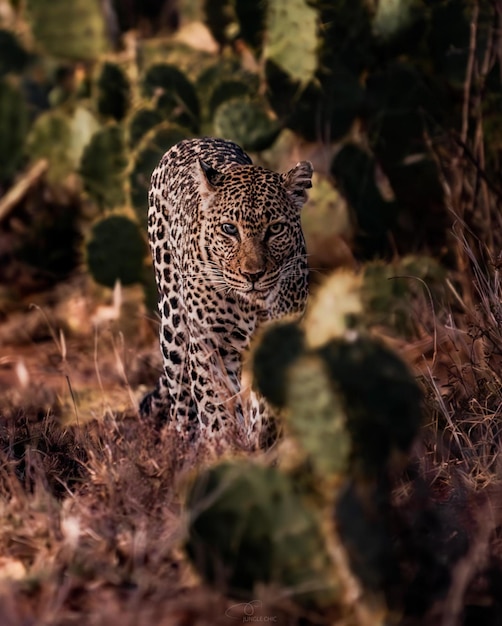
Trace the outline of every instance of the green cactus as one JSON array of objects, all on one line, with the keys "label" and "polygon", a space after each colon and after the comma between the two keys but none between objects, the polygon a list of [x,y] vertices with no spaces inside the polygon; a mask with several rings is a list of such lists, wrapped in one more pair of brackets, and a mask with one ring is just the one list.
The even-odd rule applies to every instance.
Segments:
[{"label": "green cactus", "polygon": [[383,326],[392,330],[400,336],[411,338],[417,336],[417,325],[420,321],[413,318],[411,314],[412,300],[419,295],[423,295],[429,304],[429,293],[433,302],[440,302],[445,299],[445,282],[446,274],[444,268],[435,260],[427,256],[420,257],[410,256],[392,264],[376,261],[365,264],[363,271],[363,281],[361,293],[366,318],[371,326]]},{"label": "green cactus", "polygon": [[50,111],[43,114],[35,121],[27,141],[27,150],[30,155],[31,159],[47,158],[49,162],[48,179],[50,183],[61,182],[75,169],[75,165],[69,157],[69,149],[71,132],[69,116],[61,111]]},{"label": "green cactus", "polygon": [[271,584],[280,589],[287,589],[295,601],[305,606],[323,607],[337,600],[340,589],[328,556],[318,517],[315,510],[305,504],[289,478],[274,468],[262,467],[246,461],[236,461],[232,463],[222,463],[199,474],[191,486],[186,501],[188,516],[188,537],[186,549],[190,559],[206,581],[236,595],[252,598],[259,583]]},{"label": "green cactus", "polygon": [[312,465],[322,477],[326,473],[369,476],[384,469],[395,452],[406,453],[417,432],[421,416],[421,393],[413,377],[402,360],[377,341],[356,330],[362,312],[359,296],[354,290],[358,283],[335,275],[320,291],[305,320],[305,332],[293,323],[275,325],[267,329],[254,353],[253,366],[255,386],[273,404],[285,409],[285,421],[300,447],[304,449]]},{"label": "green cactus", "polygon": [[[374,340],[361,335],[357,340],[333,339],[315,351],[306,351],[302,357],[284,369],[278,371],[264,386],[266,366],[264,360],[267,352],[257,350],[254,362],[255,380],[260,391],[271,401],[283,400],[286,408],[285,419],[290,431],[308,457],[313,468],[319,476],[338,475],[354,475],[371,477],[374,472],[382,471],[395,453],[406,454],[419,427],[421,415],[421,393],[414,379],[401,359]],[[276,328],[265,333],[262,343],[276,346],[276,352],[283,352],[283,365],[287,364],[291,346],[282,342]]]},{"label": "green cactus", "polygon": [[238,58],[230,56],[219,59],[200,73],[195,84],[201,106],[201,118],[205,124],[211,124],[217,107],[226,100],[233,98],[246,96],[255,97],[259,89],[259,75],[243,70]]},{"label": "green cactus", "polygon": [[407,453],[421,423],[421,392],[413,376],[403,361],[390,350],[372,338],[362,335],[354,340],[334,339],[319,350],[318,354],[324,363],[330,380],[342,403],[346,416],[346,426],[351,442],[351,474],[370,478],[384,469],[394,456]]},{"label": "green cactus", "polygon": [[264,36],[266,1],[242,0],[204,0],[204,9],[205,21],[215,39],[222,48],[238,39],[242,39],[259,53],[261,49]]},{"label": "green cactus", "polygon": [[377,6],[372,21],[372,28],[376,43],[390,55],[397,56],[404,53],[418,55],[426,32],[428,19],[421,0],[382,0]]},{"label": "green cactus", "polygon": [[147,248],[145,239],[137,223],[122,215],[112,215],[97,222],[93,227],[89,238],[86,244],[86,259],[89,272],[96,282],[112,288],[119,279],[123,285],[143,282],[145,274],[145,260]]},{"label": "green cactus", "polygon": [[34,37],[47,53],[57,57],[82,61],[98,59],[108,48],[106,33],[106,25],[100,0],[73,0],[69,3],[65,0],[27,0],[27,13]]},{"label": "green cactus", "polygon": [[[401,578],[399,567],[399,555],[396,549],[391,517],[392,508],[388,486],[381,475],[364,484],[351,480],[344,484],[337,496],[334,509],[338,532],[352,571],[365,588],[373,592],[384,592],[396,587]],[[396,623],[392,620],[379,622],[386,624]]]},{"label": "green cactus", "polygon": [[185,75],[175,67],[167,64],[155,64],[148,69],[143,79],[143,95],[155,101],[156,107],[166,120],[187,128],[193,132],[197,132],[199,127],[199,101],[194,87]]},{"label": "green cactus", "polygon": [[354,212],[358,227],[357,245],[362,256],[370,258],[379,254],[383,254],[387,244],[387,233],[395,225],[398,213],[398,208],[395,202],[384,198],[375,181],[375,170],[376,164],[373,157],[354,144],[347,144],[336,154],[331,165],[331,172],[337,181],[338,185]]},{"label": "green cactus", "polygon": [[217,108],[224,102],[234,99],[242,98],[253,95],[253,85],[250,81],[232,80],[223,80],[214,87],[209,98],[208,111],[210,119],[214,118]]},{"label": "green cactus", "polygon": [[323,0],[312,0],[312,5],[318,10],[321,38],[321,43],[319,51],[319,68],[323,68],[324,74],[322,82],[324,87],[330,80],[330,68],[340,65],[353,74],[359,76],[373,66],[381,63],[381,59],[375,55],[375,44],[372,29],[371,19],[372,15],[371,6],[366,0],[337,0],[337,2],[327,2]]},{"label": "green cactus", "polygon": [[0,29],[0,78],[9,73],[21,73],[27,65],[29,58],[28,54],[20,44],[16,36],[8,30]]},{"label": "green cactus", "polygon": [[330,477],[345,476],[350,468],[349,464],[352,446],[346,422],[346,413],[338,393],[338,388],[330,383],[329,373],[323,360],[316,355],[308,355],[299,359],[288,371],[286,388],[287,394],[286,406],[290,408],[286,415],[286,421],[294,438],[307,457],[310,465],[318,479],[325,480]]},{"label": "green cactus", "polygon": [[281,127],[277,120],[271,119],[264,105],[258,102],[242,98],[236,98],[222,103],[215,111],[213,122],[214,135],[232,140],[248,151],[261,151],[270,147],[280,132]]},{"label": "green cactus", "polygon": [[[407,454],[421,422],[421,392],[404,362],[379,342],[358,330],[362,310],[358,289],[361,280],[349,274],[336,275],[321,288],[301,327],[299,322],[276,323],[266,328],[253,355],[254,386],[274,405],[282,408],[287,435],[295,444],[293,459],[280,458],[278,467],[263,467],[240,461],[222,463],[197,476],[187,497],[189,527],[187,549],[190,558],[207,582],[221,586],[224,591],[252,598],[259,583],[300,590],[317,583],[319,592],[293,595],[295,600],[311,609],[329,605],[342,608],[348,579],[353,587],[355,573],[364,587],[378,594],[398,575],[398,563],[392,539],[388,509],[390,493],[383,477],[396,459]],[[388,613],[380,596],[372,595],[372,609],[377,623]],[[347,556],[353,573],[348,572],[342,554]],[[336,514],[336,533],[331,523],[331,515]]]},{"label": "green cactus", "polygon": [[[396,61],[372,73],[368,78],[366,84],[368,107],[367,116],[369,125],[368,132],[371,147],[384,164],[400,162],[411,154],[421,153],[426,150],[424,130],[434,130],[434,123],[442,123],[449,108],[448,98],[443,85],[432,79],[425,82],[421,71],[408,62]],[[424,121],[424,110],[431,116],[430,120]]]},{"label": "green cactus", "polygon": [[273,324],[266,333],[265,337],[260,340],[254,351],[253,366],[254,384],[267,399],[275,406],[279,408],[285,408],[287,400],[287,372],[289,368],[304,352],[304,338],[302,330],[294,323]]},{"label": "green cactus", "polygon": [[0,186],[7,184],[14,176],[23,161],[24,144],[28,129],[28,111],[23,96],[18,89],[5,80],[0,79]]},{"label": "green cactus", "polygon": [[240,70],[240,66],[238,58],[232,56],[219,59],[214,61],[200,72],[195,81],[195,86],[200,103],[203,105],[205,101],[209,99],[211,92],[218,83],[222,80],[229,80],[237,76]]},{"label": "green cactus", "polygon": [[98,122],[89,111],[81,107],[77,107],[72,113],[61,110],[48,111],[37,118],[32,127],[26,143],[26,152],[32,160],[46,158],[49,163],[47,179],[51,184],[56,185],[63,183],[67,176],[71,173],[77,171],[83,151],[99,127]]},{"label": "green cactus", "polygon": [[169,123],[164,123],[155,127],[144,136],[134,156],[134,162],[130,177],[131,202],[140,223],[146,225],[148,206],[148,191],[151,175],[164,153],[175,144],[190,136],[185,129]]},{"label": "green cactus", "polygon": [[348,134],[355,119],[363,112],[365,107],[364,90],[357,75],[338,63],[333,62],[329,69],[320,68],[313,80],[301,89],[298,82],[292,80],[291,76],[272,61],[268,61],[265,66],[267,81],[267,95],[273,110],[286,126],[310,141],[333,141],[341,139]]},{"label": "green cactus", "polygon": [[318,12],[304,0],[269,0],[267,4],[266,21],[266,31],[267,35],[264,50],[265,59],[274,63],[288,74],[292,80],[303,86],[307,85],[313,78],[318,65],[318,50],[320,43],[318,36]]},{"label": "green cactus", "polygon": [[145,107],[141,107],[132,114],[128,124],[129,136],[129,144],[131,148],[135,149],[138,145],[141,139],[151,130],[162,122],[162,115],[158,110]]},{"label": "green cactus", "polygon": [[102,66],[96,82],[97,92],[97,105],[99,113],[106,117],[111,117],[120,122],[125,116],[129,107],[130,93],[130,83],[125,73],[119,65],[113,63],[107,62]]},{"label": "green cactus", "polygon": [[112,124],[95,133],[83,153],[80,166],[80,174],[83,180],[86,191],[101,209],[124,205],[126,199],[125,186],[125,172],[128,162],[123,130],[118,125]]}]

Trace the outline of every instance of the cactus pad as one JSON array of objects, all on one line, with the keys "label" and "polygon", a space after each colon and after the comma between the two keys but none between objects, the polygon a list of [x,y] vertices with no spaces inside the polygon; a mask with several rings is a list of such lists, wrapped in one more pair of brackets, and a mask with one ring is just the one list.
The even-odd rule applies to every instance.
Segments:
[{"label": "cactus pad", "polygon": [[126,114],[129,105],[130,91],[130,86],[128,78],[121,67],[113,63],[107,62],[102,65],[97,81],[98,97],[98,110],[100,114],[107,117],[111,117],[118,121],[122,120]]},{"label": "cactus pad", "polygon": [[266,29],[267,35],[264,53],[266,59],[272,61],[284,70],[295,81],[304,86],[310,82],[317,68],[317,52],[320,43],[317,36],[317,11],[304,0],[270,0],[267,4],[266,23]]},{"label": "cactus pad", "polygon": [[178,124],[196,132],[199,126],[199,103],[195,88],[185,75],[175,67],[167,64],[156,64],[148,69],[143,80],[143,92],[146,97],[155,99],[157,108],[166,120]]},{"label": "cactus pad", "polygon": [[163,123],[154,128],[144,137],[139,146],[134,158],[134,165],[130,177],[131,199],[134,209],[138,218],[141,223],[146,225],[148,206],[148,190],[150,183],[151,174],[166,151],[180,141],[190,136],[185,129],[169,123]]},{"label": "cactus pad", "polygon": [[80,166],[80,173],[84,182],[85,189],[94,200],[100,208],[111,208],[125,204],[125,169],[128,163],[123,130],[117,125],[110,125],[95,133],[83,153]]},{"label": "cactus pad", "polygon": [[99,221],[93,226],[90,237],[86,246],[88,268],[95,281],[109,287],[113,287],[116,281],[120,280],[124,286],[143,281],[146,250],[146,244],[143,236],[137,224],[124,216],[113,215]]},{"label": "cactus pad", "polygon": [[46,52],[56,57],[77,60],[95,60],[109,48],[106,36],[106,24],[100,0],[73,0],[69,2],[65,0],[27,0],[28,17],[31,23],[34,36]]},{"label": "cactus pad", "polygon": [[200,474],[191,487],[187,500],[189,519],[187,552],[194,565],[207,581],[228,591],[250,597],[257,583],[268,583],[280,588],[288,588],[299,603],[323,605],[334,601],[338,590],[316,514],[302,502],[289,478],[275,469],[241,462],[223,463]]},{"label": "cactus pad", "polygon": [[144,135],[145,135],[153,128],[162,122],[162,115],[158,110],[144,107],[134,112],[129,121],[129,145],[133,148],[137,147],[138,144]]},{"label": "cactus pad", "polygon": [[280,124],[275,120],[271,119],[264,105],[257,102],[242,98],[236,98],[223,103],[216,109],[213,121],[214,134],[233,141],[242,146],[244,150],[257,151],[264,150],[271,146],[280,131]]}]

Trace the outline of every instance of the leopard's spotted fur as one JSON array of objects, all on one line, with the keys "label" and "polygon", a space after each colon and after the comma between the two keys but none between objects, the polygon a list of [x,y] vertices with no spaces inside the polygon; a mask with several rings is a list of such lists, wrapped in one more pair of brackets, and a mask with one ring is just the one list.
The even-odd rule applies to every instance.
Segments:
[{"label": "leopard's spotted fur", "polygon": [[306,199],[306,188],[311,186],[312,165],[303,161],[284,175],[254,165],[240,147],[230,141],[206,138],[185,140],[172,147],[164,156],[152,175],[149,200],[148,230],[159,295],[159,310],[161,318],[160,341],[165,369],[154,391],[145,397],[141,406],[142,413],[176,421],[180,430],[191,435],[203,429],[208,437],[219,432],[227,420],[235,418],[248,434],[258,429],[266,408],[253,392],[246,395],[241,388],[242,355],[260,324],[268,320],[303,312],[307,296],[307,267],[305,245],[300,223],[300,210]]}]

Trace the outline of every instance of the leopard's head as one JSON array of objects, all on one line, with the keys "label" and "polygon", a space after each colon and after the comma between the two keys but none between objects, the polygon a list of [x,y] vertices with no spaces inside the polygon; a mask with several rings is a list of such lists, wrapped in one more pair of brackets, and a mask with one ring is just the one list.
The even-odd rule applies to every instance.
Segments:
[{"label": "leopard's head", "polygon": [[302,161],[287,173],[279,174],[254,165],[236,166],[226,172],[220,172],[199,161],[196,165],[195,179],[199,189],[200,201],[198,220],[200,226],[198,246],[204,268],[204,279],[219,291],[239,297],[251,303],[268,306],[281,291],[281,287],[299,282],[304,287],[307,271],[305,243],[301,227],[300,215],[301,209],[306,200],[306,189],[310,188],[313,169],[310,162]]}]

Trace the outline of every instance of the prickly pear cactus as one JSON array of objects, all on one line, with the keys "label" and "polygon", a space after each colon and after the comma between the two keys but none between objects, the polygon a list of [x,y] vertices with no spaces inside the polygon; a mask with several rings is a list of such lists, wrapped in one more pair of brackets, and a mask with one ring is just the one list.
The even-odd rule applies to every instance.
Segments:
[{"label": "prickly pear cactus", "polygon": [[239,80],[230,80],[222,81],[214,86],[209,99],[208,112],[210,118],[212,120],[217,109],[224,101],[240,98],[244,98],[251,95],[254,91],[253,86],[249,81]]},{"label": "prickly pear cactus", "polygon": [[351,206],[358,226],[358,237],[356,243],[364,256],[372,257],[385,249],[388,231],[394,226],[398,213],[398,207],[395,201],[385,199],[375,182],[375,174],[376,162],[372,156],[354,144],[346,144],[335,156],[331,165],[331,172],[337,181],[339,188]]},{"label": "prickly pear cactus", "polygon": [[212,35],[218,43],[222,47],[231,40],[231,36],[238,30],[237,21],[233,4],[230,0],[203,0],[205,22],[211,31]]},{"label": "prickly pear cactus", "polygon": [[121,121],[125,116],[129,107],[130,93],[130,86],[129,81],[123,69],[117,64],[106,62],[101,68],[96,83],[98,93],[97,98],[97,104],[99,113],[104,116],[113,118],[117,121]]},{"label": "prickly pear cactus", "polygon": [[129,144],[131,148],[135,149],[138,145],[141,139],[151,130],[162,122],[162,115],[158,110],[147,107],[141,107],[133,113],[128,122],[129,140]]},{"label": "prickly pear cactus", "polygon": [[180,125],[194,132],[199,129],[199,103],[196,91],[190,80],[176,67],[166,64],[155,64],[148,69],[143,79],[143,92],[146,97],[152,99],[155,103],[156,107],[162,115],[164,120]]},{"label": "prickly pear cactus", "polygon": [[119,279],[124,286],[144,281],[145,273],[146,242],[137,224],[125,216],[117,215],[112,215],[97,222],[93,227],[89,238],[86,244],[86,259],[89,272],[96,282],[112,288]]},{"label": "prickly pear cactus", "polygon": [[80,166],[80,174],[87,192],[100,208],[111,208],[123,205],[126,199],[125,190],[125,171],[128,163],[124,133],[120,126],[112,124],[95,133],[83,153]]},{"label": "prickly pear cactus", "polygon": [[93,135],[99,128],[99,124],[93,115],[86,109],[82,107],[78,107],[71,112],[58,109],[45,112],[36,119],[27,138],[26,149],[32,161],[43,158],[47,159],[49,164],[47,175],[48,182],[54,185],[62,185],[69,174],[78,170],[83,151],[89,143]]},{"label": "prickly pear cactus", "polygon": [[266,21],[266,31],[267,35],[264,53],[266,59],[273,62],[281,68],[295,81],[304,87],[312,79],[317,67],[317,54],[320,43],[317,33],[318,26],[317,21],[319,13],[305,0],[269,0],[267,4]]},{"label": "prickly pear cactus", "polygon": [[334,339],[320,349],[319,354],[326,368],[330,382],[337,391],[346,416],[346,426],[351,442],[350,472],[354,475],[371,476],[385,468],[395,454],[406,454],[418,430],[421,419],[421,392],[414,378],[403,361],[390,350],[369,336],[361,335],[353,339]]},{"label": "prickly pear cactus", "polygon": [[295,601],[303,605],[321,607],[334,602],[339,594],[339,585],[327,553],[317,514],[305,504],[288,477],[274,468],[264,467],[244,461],[222,463],[201,473],[191,485],[186,502],[188,510],[188,537],[186,549],[191,561],[208,582],[224,587],[228,593],[251,598],[258,585],[266,583],[282,589],[289,589]]},{"label": "prickly pear cactus", "polygon": [[361,278],[344,272],[329,279],[319,291],[303,322],[276,323],[266,329],[253,353],[254,385],[273,406],[280,408],[285,425],[286,443],[279,448],[277,465],[271,468],[240,461],[223,463],[202,473],[193,483],[188,496],[189,534],[187,549],[193,563],[206,580],[230,593],[244,593],[246,597],[254,597],[258,583],[300,589],[317,585],[317,591],[292,594],[295,601],[310,608],[333,607],[343,611],[350,610],[345,603],[347,590],[359,589],[361,604],[369,602],[373,623],[386,623],[387,608],[382,594],[399,573],[388,514],[390,493],[384,478],[396,457],[405,456],[419,428],[421,393],[412,375],[400,358],[363,331],[363,308],[360,296]]},{"label": "prickly pear cactus", "polygon": [[177,143],[188,137],[189,133],[185,129],[169,123],[162,123],[155,127],[143,137],[134,155],[133,167],[129,178],[132,204],[140,223],[146,225],[148,206],[148,191],[151,175],[164,153]]},{"label": "prickly pear cactus", "polygon": [[289,409],[287,415],[287,422],[293,436],[303,450],[316,475],[323,478],[346,475],[349,470],[352,447],[347,425],[345,406],[330,381],[329,373],[322,359],[311,355],[302,357],[288,370],[287,381],[287,398],[286,405]]},{"label": "prickly pear cactus", "polygon": [[412,315],[413,307],[412,303],[420,297],[426,302],[426,306],[430,306],[430,298],[435,302],[439,302],[445,298],[445,270],[438,261],[430,257],[407,256],[393,263],[385,263],[381,261],[373,261],[365,264],[363,271],[363,279],[361,291],[361,295],[366,317],[372,325],[385,327],[400,336],[411,337],[415,336],[421,321]]},{"label": "prickly pear cactus", "polygon": [[386,467],[394,455],[407,452],[419,428],[421,416],[421,392],[414,378],[403,361],[391,351],[360,329],[362,306],[359,293],[360,279],[344,273],[330,279],[321,290],[306,317],[304,330],[292,324],[273,326],[267,330],[254,354],[255,385],[272,404],[285,408],[284,417],[286,425],[321,475],[329,472],[354,476],[370,476]]},{"label": "prickly pear cactus", "polygon": [[281,130],[278,121],[271,118],[264,105],[261,103],[244,98],[235,98],[224,102],[216,109],[213,120],[214,135],[229,139],[242,146],[244,150],[259,151],[269,148]]},{"label": "prickly pear cactus", "polygon": [[101,0],[73,0],[69,2],[65,0],[27,0],[27,14],[35,39],[46,52],[56,57],[78,60],[94,60],[100,57],[108,48],[108,43],[106,35],[106,25]]}]

